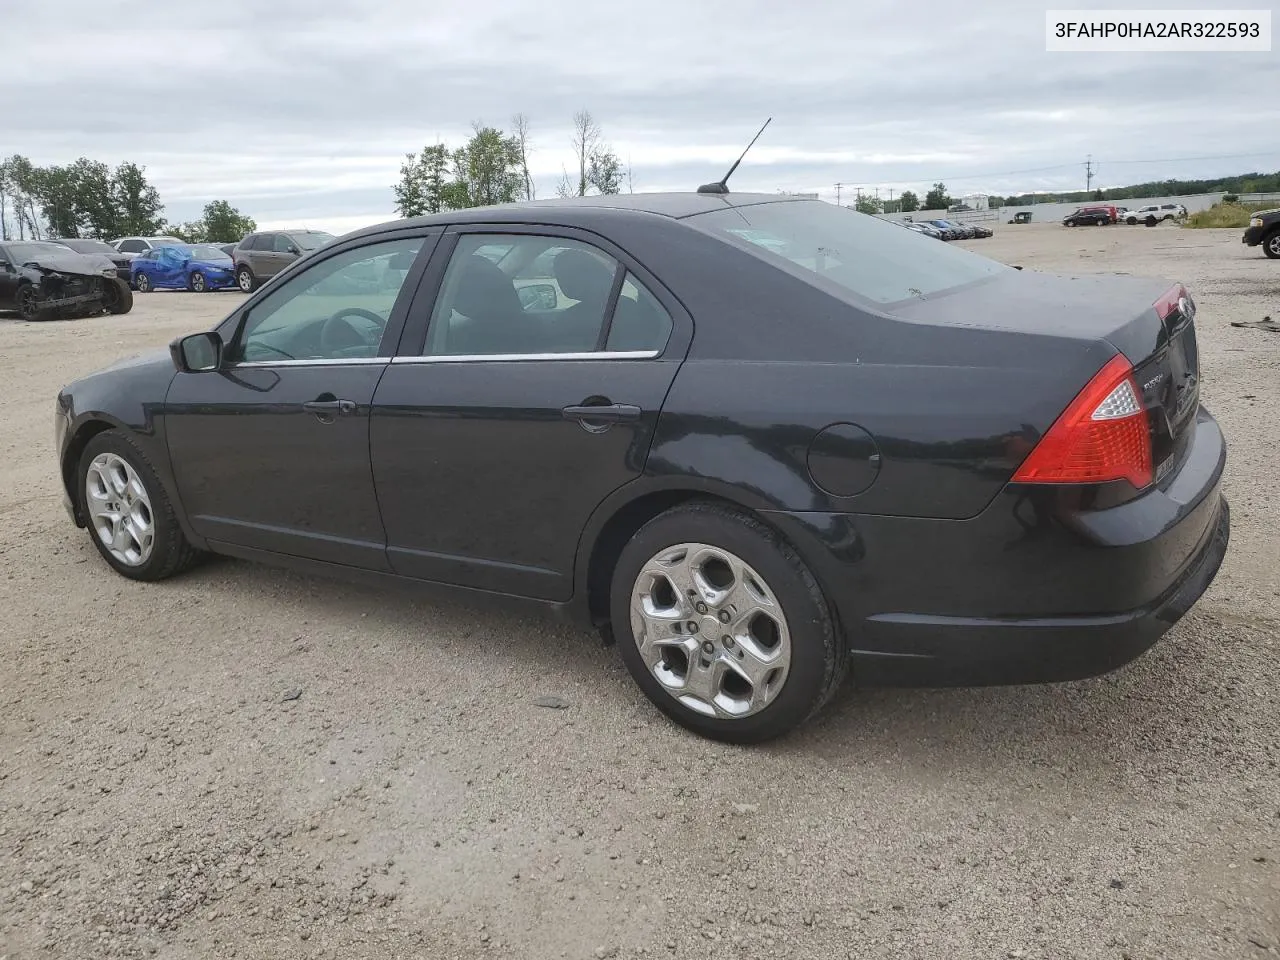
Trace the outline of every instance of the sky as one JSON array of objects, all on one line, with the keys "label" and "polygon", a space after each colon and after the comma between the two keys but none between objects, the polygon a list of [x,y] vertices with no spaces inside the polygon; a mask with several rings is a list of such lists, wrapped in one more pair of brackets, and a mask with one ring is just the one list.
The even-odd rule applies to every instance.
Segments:
[{"label": "sky", "polygon": [[[572,167],[571,126],[574,111],[589,109],[630,172],[634,191],[686,190],[721,176],[768,116],[774,120],[731,180],[733,190],[817,192],[829,200],[856,192],[923,191],[940,178],[954,195],[1084,188],[1086,159],[1092,155],[1096,186],[1280,169],[1280,126],[1274,122],[1280,53],[1046,53],[1045,6],[1010,0],[829,3],[804,0],[650,0],[633,4],[499,0],[217,0],[213,3],[17,0],[4,19],[24,40],[8,46],[0,154],[20,153],[41,164],[90,159],[144,164],[173,222],[195,219],[208,200],[225,198],[264,227],[305,226],[340,232],[395,217],[391,190],[404,155],[436,141],[459,146],[477,121],[507,130],[516,111],[531,119],[531,162],[538,197],[552,196],[563,169]],[[1202,0],[1182,8],[1235,8]]]}]

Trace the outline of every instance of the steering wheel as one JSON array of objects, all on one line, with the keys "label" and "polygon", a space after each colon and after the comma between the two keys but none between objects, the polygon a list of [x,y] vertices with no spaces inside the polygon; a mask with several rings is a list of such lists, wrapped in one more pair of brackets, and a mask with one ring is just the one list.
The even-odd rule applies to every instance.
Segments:
[{"label": "steering wheel", "polygon": [[[332,355],[341,351],[357,347],[377,347],[386,325],[386,319],[371,311],[356,307],[344,307],[325,319],[320,331],[321,348],[326,355]],[[358,317],[373,323],[376,332],[372,336],[362,331],[345,318],[349,316]]]}]

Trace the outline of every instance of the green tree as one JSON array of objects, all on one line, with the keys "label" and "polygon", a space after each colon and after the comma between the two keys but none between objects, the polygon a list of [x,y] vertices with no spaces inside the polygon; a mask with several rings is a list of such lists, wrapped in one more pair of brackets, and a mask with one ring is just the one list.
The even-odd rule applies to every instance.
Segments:
[{"label": "green tree", "polygon": [[872,195],[862,195],[857,198],[854,205],[856,210],[861,213],[873,215],[878,214],[882,212],[882,203],[878,198]]},{"label": "green tree", "polygon": [[519,145],[517,138],[505,136],[499,129],[476,124],[473,135],[464,146],[453,152],[454,183],[443,191],[446,204],[473,207],[513,202],[521,197],[524,186]]},{"label": "green tree", "polygon": [[620,194],[624,173],[620,158],[605,146],[598,146],[589,159],[586,178],[588,185],[602,195]]},{"label": "green tree", "polygon": [[179,224],[169,225],[166,229],[167,233],[189,244],[203,243],[211,239],[207,233],[206,225],[203,220],[198,220]]},{"label": "green tree", "polygon": [[218,243],[237,242],[257,228],[256,222],[251,218],[242,214],[226,200],[215,200],[205,205],[203,212],[203,222],[205,230],[205,240]]},{"label": "green tree", "polygon": [[51,166],[35,169],[34,174],[34,195],[38,201],[47,236],[58,238],[75,238],[79,236],[78,222],[79,218],[76,187],[71,170],[67,167]]},{"label": "green tree", "polygon": [[947,194],[945,184],[941,182],[936,182],[931,190],[927,192],[924,202],[924,209],[929,210],[946,210],[951,204],[951,199]]},{"label": "green tree", "polygon": [[118,218],[116,231],[119,236],[149,236],[161,233],[165,227],[165,221],[162,215],[163,208],[157,189],[148,182],[145,175],[145,169],[129,161],[116,167],[112,179],[112,191],[115,201]]},{"label": "green tree", "polygon": [[900,211],[904,213],[914,212],[920,209],[918,196],[913,192],[909,190],[902,192],[898,202]]}]

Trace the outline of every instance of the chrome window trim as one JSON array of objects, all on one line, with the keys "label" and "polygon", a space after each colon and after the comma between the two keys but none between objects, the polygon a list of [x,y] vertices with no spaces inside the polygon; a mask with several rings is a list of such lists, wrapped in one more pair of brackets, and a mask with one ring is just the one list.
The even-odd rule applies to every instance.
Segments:
[{"label": "chrome window trim", "polygon": [[396,356],[390,361],[394,364],[462,363],[473,362],[549,361],[572,360],[630,360],[653,359],[660,355],[660,351],[591,351],[581,352],[518,354],[446,355],[412,356]]},{"label": "chrome window trim", "polygon": [[385,364],[391,361],[389,357],[372,357],[370,358],[350,358],[326,359],[320,358],[285,360],[253,361],[242,361],[228,364],[226,369],[275,367],[282,366],[294,367],[301,366],[335,366]]}]

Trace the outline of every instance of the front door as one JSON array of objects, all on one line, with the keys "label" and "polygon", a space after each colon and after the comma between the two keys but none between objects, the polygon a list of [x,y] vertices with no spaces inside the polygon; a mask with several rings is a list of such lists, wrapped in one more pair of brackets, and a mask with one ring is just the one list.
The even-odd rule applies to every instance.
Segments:
[{"label": "front door", "polygon": [[[374,396],[370,447],[392,569],[403,575],[552,600],[569,599],[579,536],[591,513],[610,493],[641,474],[663,401],[688,345],[688,323],[672,300],[659,300],[655,281],[613,252],[569,233],[462,233],[449,259],[434,307],[413,307],[401,354],[391,363]],[[429,327],[414,343],[412,323],[430,308]]]},{"label": "front door", "polygon": [[0,245],[0,309],[10,309],[16,296],[18,283],[17,265],[12,262],[12,257],[3,245]]},{"label": "front door", "polygon": [[419,255],[428,256],[433,236],[419,234],[338,249],[281,285],[252,299],[228,332],[225,365],[216,372],[177,374],[165,400],[165,428],[179,493],[195,531],[211,541],[370,569],[386,569],[385,540],[369,464],[369,405],[398,338],[408,297],[406,279]]}]

